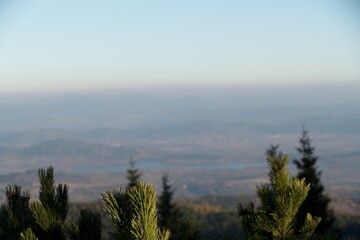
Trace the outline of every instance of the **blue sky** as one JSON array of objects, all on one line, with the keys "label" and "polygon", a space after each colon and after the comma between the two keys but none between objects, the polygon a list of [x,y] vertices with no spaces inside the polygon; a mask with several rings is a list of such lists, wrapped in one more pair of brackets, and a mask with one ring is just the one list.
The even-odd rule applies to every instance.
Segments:
[{"label": "blue sky", "polygon": [[2,0],[0,4],[0,93],[38,92],[92,90],[163,87],[195,86],[199,87],[206,86],[215,87],[219,86],[314,85],[358,84],[360,80],[360,5],[353,1],[334,0],[270,1],[114,1],[106,0],[18,1]]}]

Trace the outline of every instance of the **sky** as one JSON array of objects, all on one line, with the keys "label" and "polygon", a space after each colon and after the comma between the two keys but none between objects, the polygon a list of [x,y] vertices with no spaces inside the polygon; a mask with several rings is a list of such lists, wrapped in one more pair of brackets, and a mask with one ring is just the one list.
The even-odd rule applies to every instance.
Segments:
[{"label": "sky", "polygon": [[351,85],[360,86],[360,4],[355,0],[335,0],[269,1],[265,0],[253,1],[164,1],[72,0],[52,1],[44,0],[24,1],[0,0],[0,93],[75,91],[138,88],[195,86],[199,87],[238,86]]}]

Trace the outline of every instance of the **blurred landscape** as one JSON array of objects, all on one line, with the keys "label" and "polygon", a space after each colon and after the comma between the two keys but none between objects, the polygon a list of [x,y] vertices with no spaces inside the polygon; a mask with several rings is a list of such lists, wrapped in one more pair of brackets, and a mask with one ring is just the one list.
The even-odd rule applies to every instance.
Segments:
[{"label": "blurred landscape", "polygon": [[[99,194],[106,189],[126,185],[125,173],[129,166],[129,160],[132,156],[136,161],[136,167],[142,171],[144,180],[160,185],[160,176],[165,173],[169,174],[178,198],[195,197],[209,195],[221,195],[254,194],[255,186],[268,180],[265,151],[272,144],[280,144],[280,149],[292,159],[298,157],[296,149],[303,125],[309,130],[316,154],[320,157],[318,164],[326,190],[332,196],[360,199],[360,148],[360,101],[357,96],[360,87],[348,87],[280,88],[272,87],[266,88],[254,87],[234,89],[185,89],[181,91],[170,90],[127,92],[84,93],[48,96],[44,95],[32,96],[1,96],[0,107],[2,114],[0,121],[0,186],[2,190],[9,184],[16,183],[36,193],[37,181],[36,172],[38,168],[51,165],[55,167],[58,181],[70,184],[70,198],[74,201],[93,201],[99,199]],[[290,168],[295,173],[294,165],[290,163]]]},{"label": "blurred landscape", "polygon": [[[322,218],[320,224],[327,224],[327,196],[331,197],[330,206],[335,216],[334,229],[344,239],[360,239],[360,38],[359,3],[355,1],[156,1],[0,1],[0,193],[0,238],[15,237],[14,231],[34,230],[39,239],[48,234],[51,227],[65,238],[80,232],[81,209],[87,208],[101,215],[102,224],[82,224],[92,230],[103,226],[102,239],[113,239],[114,227],[104,209],[101,194],[108,190],[129,185],[130,160],[136,160],[134,169],[140,171],[141,180],[155,184],[157,197],[163,188],[162,176],[169,176],[169,197],[179,209],[163,219],[171,222],[171,227],[161,223],[160,227],[172,231],[171,240],[178,240],[177,231],[185,226],[170,218],[182,218],[175,213],[184,213],[184,219],[192,219],[201,239],[220,240],[242,239],[246,234],[246,222],[240,222],[241,214],[237,214],[237,204],[253,202],[256,208],[266,202],[256,196],[256,188],[269,181],[269,170],[265,152],[273,145],[289,157],[288,168],[295,177],[299,173],[293,161],[300,157],[299,139],[306,128],[314,151],[317,171],[310,167],[311,189],[308,193],[309,205],[315,211],[305,211]],[[38,169],[53,166],[59,190],[47,206],[59,206],[42,216],[49,229],[42,226],[29,206],[39,199]],[[23,203],[9,206],[10,196],[20,196],[20,187],[6,188],[14,183],[28,190],[31,195],[12,199]],[[14,216],[30,221],[20,228]],[[61,184],[68,184],[70,205],[66,192]],[[289,200],[300,200],[297,194],[290,194]],[[281,206],[281,210],[297,205],[292,203]],[[133,225],[133,213],[125,218]],[[161,196],[153,208],[160,209]],[[262,223],[253,217],[249,223]],[[299,225],[298,219],[287,226]],[[296,235],[304,228],[295,227]],[[38,233],[32,224],[43,229]],[[24,214],[17,214],[16,209],[24,210]],[[311,197],[318,191],[323,196]],[[251,231],[259,227],[249,224]],[[250,210],[250,216],[259,216]],[[53,188],[48,184],[51,197]],[[265,234],[261,226],[259,235]],[[297,216],[303,215],[299,209]],[[327,235],[319,235],[321,240]]]}]

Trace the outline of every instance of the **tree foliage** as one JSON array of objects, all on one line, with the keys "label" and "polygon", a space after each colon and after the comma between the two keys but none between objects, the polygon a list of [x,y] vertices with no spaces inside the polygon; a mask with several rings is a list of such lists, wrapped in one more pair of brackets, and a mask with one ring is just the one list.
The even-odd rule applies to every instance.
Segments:
[{"label": "tree foliage", "polygon": [[239,204],[238,211],[242,225],[248,239],[265,239],[269,238],[280,239],[291,239],[295,238],[302,239],[309,239],[320,221],[320,218],[314,218],[308,213],[305,221],[298,232],[295,231],[296,215],[299,208],[305,199],[310,188],[308,184],[305,183],[304,179],[298,179],[290,175],[287,167],[288,159],[286,155],[273,157],[269,155],[267,159],[270,170],[269,175],[270,179],[270,183],[263,184],[257,187],[257,194],[262,204],[260,208],[256,210],[253,204],[246,206]]},{"label": "tree foliage", "polygon": [[183,218],[183,214],[180,209],[173,201],[174,190],[173,190],[171,185],[169,181],[168,175],[164,174],[162,177],[162,191],[159,197],[158,207],[158,211],[159,225],[162,228],[166,228],[170,230],[171,234],[170,239],[175,240],[192,240],[199,239],[199,227],[189,219],[187,220]]},{"label": "tree foliage", "polygon": [[79,239],[84,240],[101,240],[102,224],[101,220],[100,215],[99,213],[95,213],[89,210],[85,209],[86,210],[81,210],[79,219],[77,223],[79,231]]},{"label": "tree foliage", "polygon": [[54,174],[54,168],[51,166],[47,168],[42,168],[38,170],[38,174],[40,185],[39,198],[40,202],[34,202],[29,205],[38,226],[37,230],[35,230],[35,234],[41,239],[45,239],[62,240],[66,239],[66,227],[65,222],[68,210],[69,204],[68,190],[68,186],[61,184],[55,185]]},{"label": "tree foliage", "polygon": [[158,225],[155,188],[153,185],[140,182],[138,184],[125,190],[126,189],[120,189],[112,191],[108,191],[102,194],[104,205],[104,209],[112,222],[114,227],[116,239],[137,240],[167,240],[170,236],[170,231],[166,229],[161,230]]},{"label": "tree foliage", "polygon": [[23,240],[38,240],[38,239],[31,229],[32,228],[28,228],[20,234],[20,239]]},{"label": "tree foliage", "polygon": [[159,197],[158,208],[159,221],[159,225],[162,227],[168,228],[172,230],[177,227],[182,217],[182,215],[179,208],[175,205],[173,201],[173,197],[174,191],[169,183],[169,179],[167,175],[166,174],[162,176],[162,191]]},{"label": "tree foliage", "polygon": [[20,233],[30,227],[33,221],[32,215],[29,206],[30,195],[28,191],[24,191],[20,186],[16,185],[8,185],[5,190],[6,202],[1,206],[0,211],[0,239],[7,239],[11,240],[14,239],[18,239]]},{"label": "tree foliage", "polygon": [[314,153],[315,148],[311,146],[311,141],[308,134],[307,130],[303,129],[302,136],[299,141],[300,146],[297,150],[301,156],[300,159],[295,159],[294,162],[298,170],[298,178],[302,178],[305,179],[305,182],[310,185],[310,189],[306,198],[304,202],[300,208],[297,215],[297,220],[298,224],[297,228],[300,229],[300,227],[306,219],[306,214],[309,213],[313,216],[320,217],[322,220],[316,230],[316,233],[325,233],[331,229],[334,219],[333,214],[329,207],[329,204],[331,200],[329,197],[324,194],[324,187],[320,180],[321,176],[321,171],[318,171],[316,165],[318,158]]}]

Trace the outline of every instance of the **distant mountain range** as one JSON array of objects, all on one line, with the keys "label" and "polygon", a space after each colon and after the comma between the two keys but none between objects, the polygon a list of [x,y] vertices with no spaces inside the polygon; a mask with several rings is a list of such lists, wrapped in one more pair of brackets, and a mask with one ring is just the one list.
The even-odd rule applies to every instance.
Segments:
[{"label": "distant mountain range", "polygon": [[107,160],[117,160],[127,158],[135,154],[135,150],[129,147],[115,146],[111,146],[99,143],[91,143],[83,141],[67,138],[69,139],[60,139],[50,140],[34,144],[29,147],[19,148],[0,147],[0,158],[5,158],[10,155],[14,158],[54,158],[58,157],[69,158],[79,157],[84,158],[91,160],[100,160],[98,159]]},{"label": "distant mountain range", "polygon": [[[159,127],[142,127],[125,129],[113,128],[101,128],[77,130],[72,131],[66,130],[56,130],[52,129],[0,132],[0,147],[10,146],[13,147],[28,147],[39,142],[40,146],[32,146],[33,149],[22,150],[30,154],[34,151],[41,151],[54,145],[58,145],[59,149],[53,152],[61,152],[60,147],[68,144],[70,148],[73,145],[63,139],[76,139],[87,142],[89,144],[103,142],[107,144],[113,144],[117,142],[129,142],[136,141],[140,139],[153,139],[159,137],[181,137],[189,135],[227,134],[237,132],[252,132],[262,134],[274,134],[294,132],[300,132],[303,124],[313,133],[342,134],[360,134],[360,117],[352,116],[318,116],[320,117],[303,118],[286,121],[276,124],[266,124],[259,122],[251,121],[235,123],[229,123],[206,121],[197,121]],[[78,146],[80,150],[69,149],[69,154],[78,151],[82,151],[85,145],[75,141],[74,146]],[[113,147],[105,150],[106,146],[97,146],[94,151],[99,152],[112,151]],[[86,147],[91,148],[86,143]],[[44,142],[51,141],[48,143]]]}]

